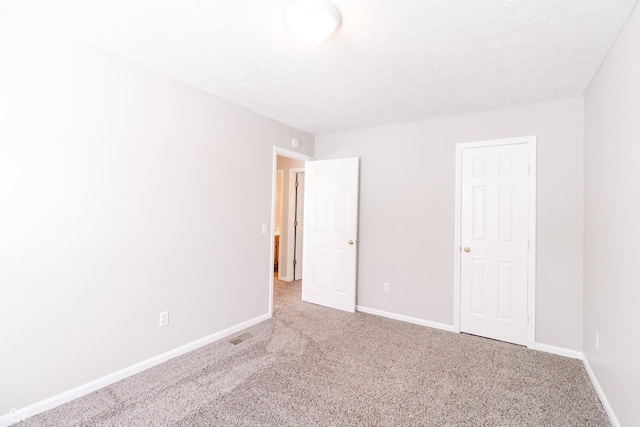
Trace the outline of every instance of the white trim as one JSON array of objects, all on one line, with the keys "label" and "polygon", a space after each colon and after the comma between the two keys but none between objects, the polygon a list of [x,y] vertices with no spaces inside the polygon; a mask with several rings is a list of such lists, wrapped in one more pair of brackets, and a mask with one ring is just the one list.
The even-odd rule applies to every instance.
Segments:
[{"label": "white trim", "polygon": [[[179,347],[130,366],[56,395],[9,413],[0,417],[0,427],[12,425],[29,417],[51,409],[105,387],[157,365],[174,358],[219,340],[268,319],[270,314],[264,314],[259,316]],[[21,416],[18,412],[26,413],[26,416]],[[15,411],[16,415],[10,413]]]},{"label": "white trim", "polygon": [[462,153],[464,149],[504,145],[527,144],[529,148],[529,163],[530,167],[529,190],[529,236],[530,248],[528,254],[528,314],[529,318],[527,347],[535,349],[535,330],[536,320],[535,316],[536,288],[536,222],[537,202],[536,193],[537,183],[536,136],[526,136],[521,137],[456,144],[455,187],[455,220],[454,243],[454,316],[453,331],[461,332],[460,318],[461,256],[460,250],[461,246],[461,181]]},{"label": "white trim", "polygon": [[[309,194],[308,190],[309,186],[309,163],[305,163],[305,178],[304,207],[304,213],[303,213],[305,220],[303,227],[303,232],[305,236],[308,236],[308,223],[306,219],[308,218]],[[301,297],[302,301],[307,301],[307,288],[305,285],[307,282],[304,277],[305,273],[305,269],[303,269],[303,277],[301,289]],[[308,247],[307,239],[305,239],[303,249],[303,265],[307,265],[308,253],[307,247]]]},{"label": "white trim", "polygon": [[536,136],[529,136],[528,138],[530,175],[529,180],[529,207],[529,249],[528,264],[529,268],[528,275],[528,312],[530,326],[529,331],[529,338],[530,348],[535,346],[536,334],[536,292],[537,284],[536,280],[537,260],[537,157],[537,140]]},{"label": "white trim", "polygon": [[611,422],[614,427],[620,427],[620,423],[617,418],[612,408],[607,399],[605,394],[598,381],[585,354],[582,359],[587,373],[596,392]]},{"label": "white trim", "polygon": [[281,156],[293,159],[304,161],[312,161],[316,159],[313,156],[282,148],[283,147],[274,146],[273,149],[274,155],[277,161],[277,156]]},{"label": "white trim", "polygon": [[[288,281],[292,280],[295,276],[294,268],[292,268],[294,256],[293,250],[294,246],[294,234],[293,230],[294,228],[292,220],[295,216],[295,210],[296,202],[295,198],[296,192],[295,185],[296,177],[296,173],[304,173],[306,168],[293,168],[289,170],[289,203],[288,210],[287,239],[287,275]],[[293,269],[289,275],[289,268]]]},{"label": "white trim", "polygon": [[454,306],[453,308],[454,320],[453,324],[454,332],[461,333],[460,319],[461,311],[460,305],[461,295],[461,255],[460,251],[461,243],[461,213],[462,161],[462,149],[458,143],[456,146],[455,175],[455,201],[454,224]]},{"label": "white trim", "polygon": [[[272,203],[271,210],[271,223],[270,237],[269,241],[274,242],[275,201],[276,172],[277,170],[277,160],[278,156],[286,157],[304,161],[311,161],[316,159],[312,156],[282,148],[274,145],[273,149],[271,174],[272,186],[272,190],[271,199]],[[269,317],[271,317],[273,313],[273,292],[274,276],[273,271],[274,249],[273,244],[270,244],[270,254],[269,258],[270,268],[269,266],[268,297]]]},{"label": "white trim", "polygon": [[570,358],[582,360],[583,358],[583,353],[579,351],[551,345],[536,342],[533,348],[535,350],[553,354]]},{"label": "white trim", "polygon": [[453,326],[436,322],[426,320],[412,317],[379,310],[357,305],[355,310],[360,312],[379,316],[392,319],[406,322],[419,325],[442,330],[450,332],[455,332]]}]

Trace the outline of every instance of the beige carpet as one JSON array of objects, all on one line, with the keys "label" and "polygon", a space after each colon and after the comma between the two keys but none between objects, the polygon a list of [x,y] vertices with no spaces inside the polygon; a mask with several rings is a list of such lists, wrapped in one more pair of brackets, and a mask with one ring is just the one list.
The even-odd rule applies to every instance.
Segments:
[{"label": "beige carpet", "polygon": [[[522,347],[463,334],[455,334],[360,313],[350,314],[300,302],[300,281],[289,284],[278,282],[275,287],[274,317],[245,331],[182,356],[74,401],[26,420],[20,425],[31,426],[288,426],[320,425],[325,426],[606,426],[610,424],[580,361],[529,350]],[[228,342],[240,336],[247,339],[236,345]]]}]

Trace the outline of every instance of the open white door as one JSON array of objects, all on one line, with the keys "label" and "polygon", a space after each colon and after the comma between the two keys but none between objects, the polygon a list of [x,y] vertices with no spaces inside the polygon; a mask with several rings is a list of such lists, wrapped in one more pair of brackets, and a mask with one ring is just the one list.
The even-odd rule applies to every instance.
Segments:
[{"label": "open white door", "polygon": [[304,264],[302,284],[303,290],[303,300],[317,304],[350,312],[355,312],[356,293],[357,227],[359,174],[359,158],[354,158],[306,162],[305,185]]}]

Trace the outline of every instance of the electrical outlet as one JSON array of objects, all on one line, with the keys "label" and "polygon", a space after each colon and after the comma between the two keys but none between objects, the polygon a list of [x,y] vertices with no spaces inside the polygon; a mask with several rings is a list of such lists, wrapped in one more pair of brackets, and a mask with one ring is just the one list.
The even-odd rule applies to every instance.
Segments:
[{"label": "electrical outlet", "polygon": [[159,325],[160,327],[167,326],[169,323],[169,313],[168,311],[164,311],[159,314]]},{"label": "electrical outlet", "polygon": [[597,332],[595,332],[595,347],[598,352],[599,349],[599,333]]},{"label": "electrical outlet", "polygon": [[388,283],[384,283],[383,288],[384,293],[390,293],[390,285]]}]

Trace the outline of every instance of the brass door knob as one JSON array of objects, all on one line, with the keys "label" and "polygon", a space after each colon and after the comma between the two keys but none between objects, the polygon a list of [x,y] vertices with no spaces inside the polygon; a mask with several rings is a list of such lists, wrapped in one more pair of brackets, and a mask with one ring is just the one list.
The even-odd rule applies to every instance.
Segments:
[{"label": "brass door knob", "polygon": [[464,249],[464,253],[465,251],[466,253],[470,252],[471,249],[468,247],[464,247],[463,251]]},{"label": "brass door knob", "polygon": [[349,240],[348,243],[349,245],[353,245],[354,243],[354,241],[353,240]]}]

